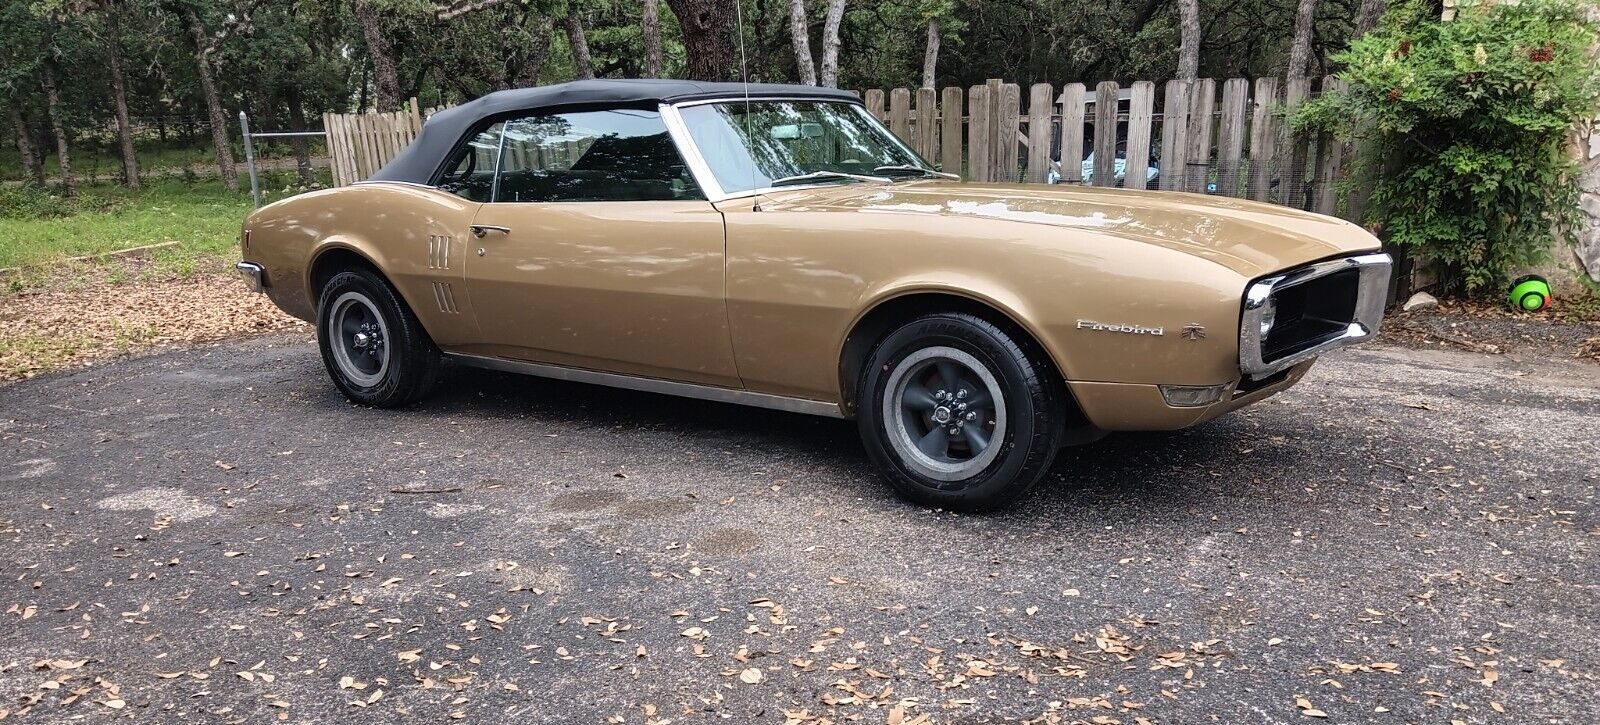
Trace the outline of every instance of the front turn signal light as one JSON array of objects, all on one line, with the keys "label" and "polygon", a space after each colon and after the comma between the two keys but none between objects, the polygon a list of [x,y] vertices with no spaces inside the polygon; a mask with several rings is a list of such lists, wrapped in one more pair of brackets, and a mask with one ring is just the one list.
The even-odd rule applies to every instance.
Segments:
[{"label": "front turn signal light", "polygon": [[1227,384],[1206,386],[1164,385],[1159,386],[1166,403],[1173,407],[1197,407],[1209,405],[1218,401],[1227,388]]}]

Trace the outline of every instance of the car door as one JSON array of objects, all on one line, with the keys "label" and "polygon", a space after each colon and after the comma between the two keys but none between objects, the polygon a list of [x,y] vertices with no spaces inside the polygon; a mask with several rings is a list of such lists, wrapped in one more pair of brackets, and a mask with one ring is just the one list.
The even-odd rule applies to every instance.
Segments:
[{"label": "car door", "polygon": [[688,173],[656,109],[614,108],[529,115],[504,121],[491,199],[475,215],[465,273],[486,354],[611,372],[730,387],[738,387],[726,313],[723,217],[704,197]]}]

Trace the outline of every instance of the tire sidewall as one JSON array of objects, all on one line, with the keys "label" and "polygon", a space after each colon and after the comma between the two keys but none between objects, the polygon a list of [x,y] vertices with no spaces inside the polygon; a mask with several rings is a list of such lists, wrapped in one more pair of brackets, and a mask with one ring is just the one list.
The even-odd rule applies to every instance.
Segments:
[{"label": "tire sidewall", "polygon": [[[405,395],[402,389],[410,374],[410,356],[405,354],[416,341],[410,339],[409,327],[403,317],[406,313],[400,306],[400,302],[386,283],[365,270],[344,271],[331,278],[321,291],[317,316],[317,334],[319,347],[326,369],[337,388],[352,401],[367,405],[384,405]],[[332,347],[335,343],[331,327],[334,302],[351,291],[366,298],[382,318],[386,330],[387,366],[378,382],[369,386],[362,385],[351,379],[339,365]]]},{"label": "tire sidewall", "polygon": [[[1000,506],[1021,496],[1042,474],[1039,458],[1053,458],[1055,445],[1047,430],[1055,424],[1047,414],[1048,398],[1029,385],[1040,383],[1040,373],[1022,350],[997,328],[970,316],[949,314],[924,317],[900,327],[886,336],[870,355],[859,396],[858,425],[868,452],[898,492],[918,502],[957,509],[978,510]],[[928,477],[905,465],[890,442],[889,422],[883,418],[883,404],[892,371],[905,359],[922,348],[949,346],[973,356],[995,376],[1005,400],[1007,424],[999,455],[980,472],[964,480],[958,488],[939,490],[938,486],[945,483]]]}]

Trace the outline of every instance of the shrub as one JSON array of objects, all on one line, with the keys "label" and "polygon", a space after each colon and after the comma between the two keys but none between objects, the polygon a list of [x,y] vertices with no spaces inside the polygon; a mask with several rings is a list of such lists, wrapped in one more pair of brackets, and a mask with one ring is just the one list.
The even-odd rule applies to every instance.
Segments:
[{"label": "shrub", "polygon": [[1349,50],[1337,56],[1347,88],[1306,104],[1293,120],[1298,127],[1331,130],[1345,137],[1362,136],[1369,140],[1365,173],[1373,189],[1366,221],[1394,245],[1440,268],[1445,291],[1476,291],[1498,287],[1514,269],[1546,260],[1555,240],[1574,243],[1579,219],[1577,165],[1564,148],[1572,127],[1593,115],[1600,86],[1593,49],[1597,32],[1575,0],[1525,0],[1521,3],[1487,2],[1462,9],[1454,21],[1441,23],[1430,3],[1405,0],[1393,6],[1377,29],[1354,42]]},{"label": "shrub", "polygon": [[0,218],[23,219],[36,219],[53,218],[69,216],[77,212],[78,206],[75,201],[52,192],[47,188],[34,184],[12,185],[0,184]]}]

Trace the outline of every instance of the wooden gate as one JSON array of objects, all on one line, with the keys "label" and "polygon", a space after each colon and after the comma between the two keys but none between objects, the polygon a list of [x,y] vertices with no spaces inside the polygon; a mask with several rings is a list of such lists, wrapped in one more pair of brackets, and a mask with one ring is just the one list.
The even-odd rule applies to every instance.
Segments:
[{"label": "wooden gate", "polygon": [[412,98],[406,108],[389,113],[324,114],[324,128],[326,133],[334,186],[345,186],[368,178],[409,145],[420,132],[424,118],[416,99]]}]

